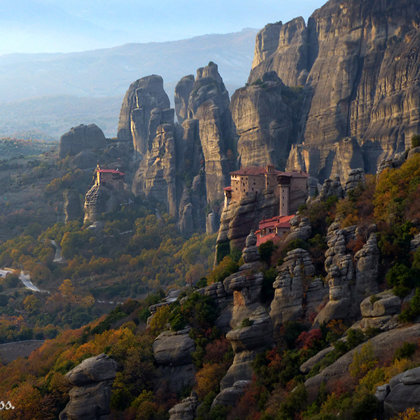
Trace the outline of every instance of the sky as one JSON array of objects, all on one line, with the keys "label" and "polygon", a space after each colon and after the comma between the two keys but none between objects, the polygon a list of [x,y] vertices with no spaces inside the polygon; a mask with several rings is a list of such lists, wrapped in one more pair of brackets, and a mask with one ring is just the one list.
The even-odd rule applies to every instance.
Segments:
[{"label": "sky", "polygon": [[0,54],[17,53],[63,52],[80,51],[110,47],[130,43],[158,42],[183,39],[205,34],[237,32],[245,28],[261,28],[268,23],[280,21],[286,22],[295,17],[302,16],[307,19],[313,11],[323,5],[327,0],[166,0],[0,0]]}]

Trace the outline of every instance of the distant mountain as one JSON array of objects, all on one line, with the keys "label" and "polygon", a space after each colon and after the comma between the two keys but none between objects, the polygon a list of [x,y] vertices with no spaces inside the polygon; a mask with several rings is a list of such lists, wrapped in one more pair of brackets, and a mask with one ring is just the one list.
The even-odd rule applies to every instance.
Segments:
[{"label": "distant mountain", "polygon": [[175,85],[181,77],[194,72],[196,68],[206,65],[210,60],[217,63],[230,94],[245,83],[253,57],[256,29],[247,29],[237,33],[218,35],[206,35],[185,40],[157,43],[129,44],[113,48],[75,53],[59,54],[15,54],[0,56],[0,136],[17,135],[27,135],[29,131],[33,137],[57,138],[64,130],[82,122],[94,122],[102,126],[108,136],[115,136],[118,119],[118,110],[127,87],[132,81],[150,74],[160,74],[164,79],[166,91],[172,100]]}]

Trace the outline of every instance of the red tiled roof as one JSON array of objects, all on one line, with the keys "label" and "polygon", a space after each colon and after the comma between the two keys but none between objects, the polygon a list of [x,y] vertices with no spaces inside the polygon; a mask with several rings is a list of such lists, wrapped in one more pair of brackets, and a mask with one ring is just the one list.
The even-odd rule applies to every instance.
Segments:
[{"label": "red tiled roof", "polygon": [[280,241],[281,239],[275,232],[270,234],[260,237],[262,236],[257,236],[257,246],[261,245],[263,243],[270,241],[270,240],[274,242],[272,243],[276,243]]},{"label": "red tiled roof", "polygon": [[277,216],[273,218],[260,221],[259,224],[259,228],[260,230],[265,228],[272,227],[283,227],[285,228],[290,227],[290,220],[295,216],[293,215],[289,215],[287,216]]},{"label": "red tiled roof", "polygon": [[100,173],[108,173],[117,174],[123,176],[126,174],[118,170],[108,169],[98,169],[100,170],[96,170]]},{"label": "red tiled roof", "polygon": [[224,191],[232,191],[232,187],[230,186],[226,187],[225,186]]}]

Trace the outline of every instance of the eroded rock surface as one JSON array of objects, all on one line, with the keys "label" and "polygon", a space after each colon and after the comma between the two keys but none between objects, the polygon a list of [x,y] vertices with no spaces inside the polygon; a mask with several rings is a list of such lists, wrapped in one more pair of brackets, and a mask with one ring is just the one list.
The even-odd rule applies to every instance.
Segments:
[{"label": "eroded rock surface", "polygon": [[109,419],[111,390],[113,381],[116,375],[117,365],[115,361],[104,354],[87,359],[66,374],[66,378],[73,387],[70,391],[70,400],[66,407],[60,414],[60,420],[78,420],[82,419],[87,420],[104,420]]},{"label": "eroded rock surface", "polygon": [[193,384],[195,376],[195,369],[192,363],[192,354],[196,348],[194,342],[189,336],[189,329],[185,329],[177,332],[165,331],[158,336],[153,344],[153,352],[158,368],[159,382],[165,382],[171,391],[176,393]]},{"label": "eroded rock surface", "polygon": [[[287,322],[296,320],[304,317],[306,310],[312,313],[318,309],[317,306],[321,304],[327,292],[327,290],[317,278],[317,284],[310,287],[315,272],[315,268],[313,264],[309,253],[302,249],[298,248],[288,252],[284,262],[279,269],[279,273],[273,285],[275,289],[275,295],[271,305],[270,315],[276,328]],[[304,295],[306,299],[307,292],[309,296],[310,307],[306,308],[304,304]]]},{"label": "eroded rock surface", "polygon": [[350,169],[361,167],[368,173],[375,173],[380,162],[408,148],[411,136],[419,131],[420,117],[419,86],[418,82],[420,57],[418,53],[420,41],[418,10],[418,0],[404,0],[398,1],[364,0],[357,2],[350,0],[331,0],[314,12],[306,25],[301,17],[284,24],[280,22],[268,25],[257,35],[255,53],[249,83],[262,79],[265,72],[274,71],[287,86],[304,86],[305,104],[300,108],[302,148],[292,150],[295,162],[304,162],[310,174],[322,180],[336,174],[340,177]]},{"label": "eroded rock surface", "polygon": [[68,132],[62,135],[59,146],[59,157],[62,159],[68,156],[75,156],[81,152],[86,151],[94,151],[103,150],[106,146],[106,139],[101,129],[96,124],[84,125],[83,124],[76,127],[74,127]]},{"label": "eroded rock surface", "polygon": [[420,366],[406,371],[392,378],[389,384],[380,387],[376,394],[377,398],[383,403],[384,409],[384,415],[385,419],[393,418],[404,411],[409,408],[413,408],[416,412],[420,412]]}]

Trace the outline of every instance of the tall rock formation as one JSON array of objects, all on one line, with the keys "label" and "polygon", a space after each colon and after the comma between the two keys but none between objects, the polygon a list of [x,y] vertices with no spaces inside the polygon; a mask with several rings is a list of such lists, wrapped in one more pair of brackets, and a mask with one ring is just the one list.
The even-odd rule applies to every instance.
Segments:
[{"label": "tall rock formation", "polygon": [[274,70],[287,86],[304,86],[305,99],[300,111],[299,139],[303,144],[301,149],[294,148],[289,163],[305,162],[306,169],[314,176],[323,179],[333,175],[340,175],[361,166],[366,172],[375,173],[380,161],[407,148],[412,135],[420,131],[420,30],[420,0],[331,0],[313,14],[306,25],[301,17],[284,25],[280,22],[266,27],[257,35],[254,61],[249,80],[251,84],[263,77],[264,73]]},{"label": "tall rock formation", "polygon": [[264,166],[271,164],[279,168],[284,168],[289,154],[291,143],[295,141],[297,133],[297,122],[295,118],[297,114],[298,103],[291,104],[291,99],[295,101],[298,96],[287,87],[283,83],[273,71],[262,75],[261,79],[243,88],[237,90],[232,97],[231,110],[238,137],[238,153],[242,167],[255,166]]},{"label": "tall rock formation", "polygon": [[166,122],[173,122],[173,115],[170,111],[170,102],[168,97],[163,88],[163,80],[161,76],[155,75],[151,75],[138,80],[131,84],[124,98],[121,109],[118,130],[118,139],[121,141],[131,141],[135,150],[143,156],[150,148],[155,135],[157,126]]},{"label": "tall rock formation", "polygon": [[[175,91],[175,108],[178,124],[174,123],[174,110],[169,108],[169,99],[163,89],[162,77],[154,75],[143,78],[133,83],[125,95],[121,110],[118,135],[120,141],[132,142],[136,155],[132,190],[134,194],[152,198],[166,205],[170,215],[178,218],[180,230],[187,234],[208,228],[210,234],[219,227],[211,221],[218,220],[223,194],[223,188],[229,184],[229,173],[236,168],[236,139],[230,109],[229,95],[224,85],[216,64],[210,62],[207,67],[197,69],[197,76],[185,76],[177,85]],[[214,216],[206,224],[208,208],[212,211]]]},{"label": "tall rock formation", "polygon": [[199,137],[203,154],[205,171],[207,202],[211,204],[223,199],[223,188],[229,184],[229,173],[235,169],[236,145],[232,119],[229,107],[230,105],[229,95],[224,85],[215,63],[211,62],[205,67],[199,68],[189,97],[188,108],[188,118],[198,120]]},{"label": "tall rock formation", "polygon": [[92,420],[101,419],[105,420],[110,418],[110,405],[112,384],[116,376],[117,364],[115,361],[104,354],[103,354],[86,359],[80,364],[66,374],[65,378],[73,387],[70,391],[70,400],[66,407],[59,415],[59,420],[66,420],[81,419]]}]

